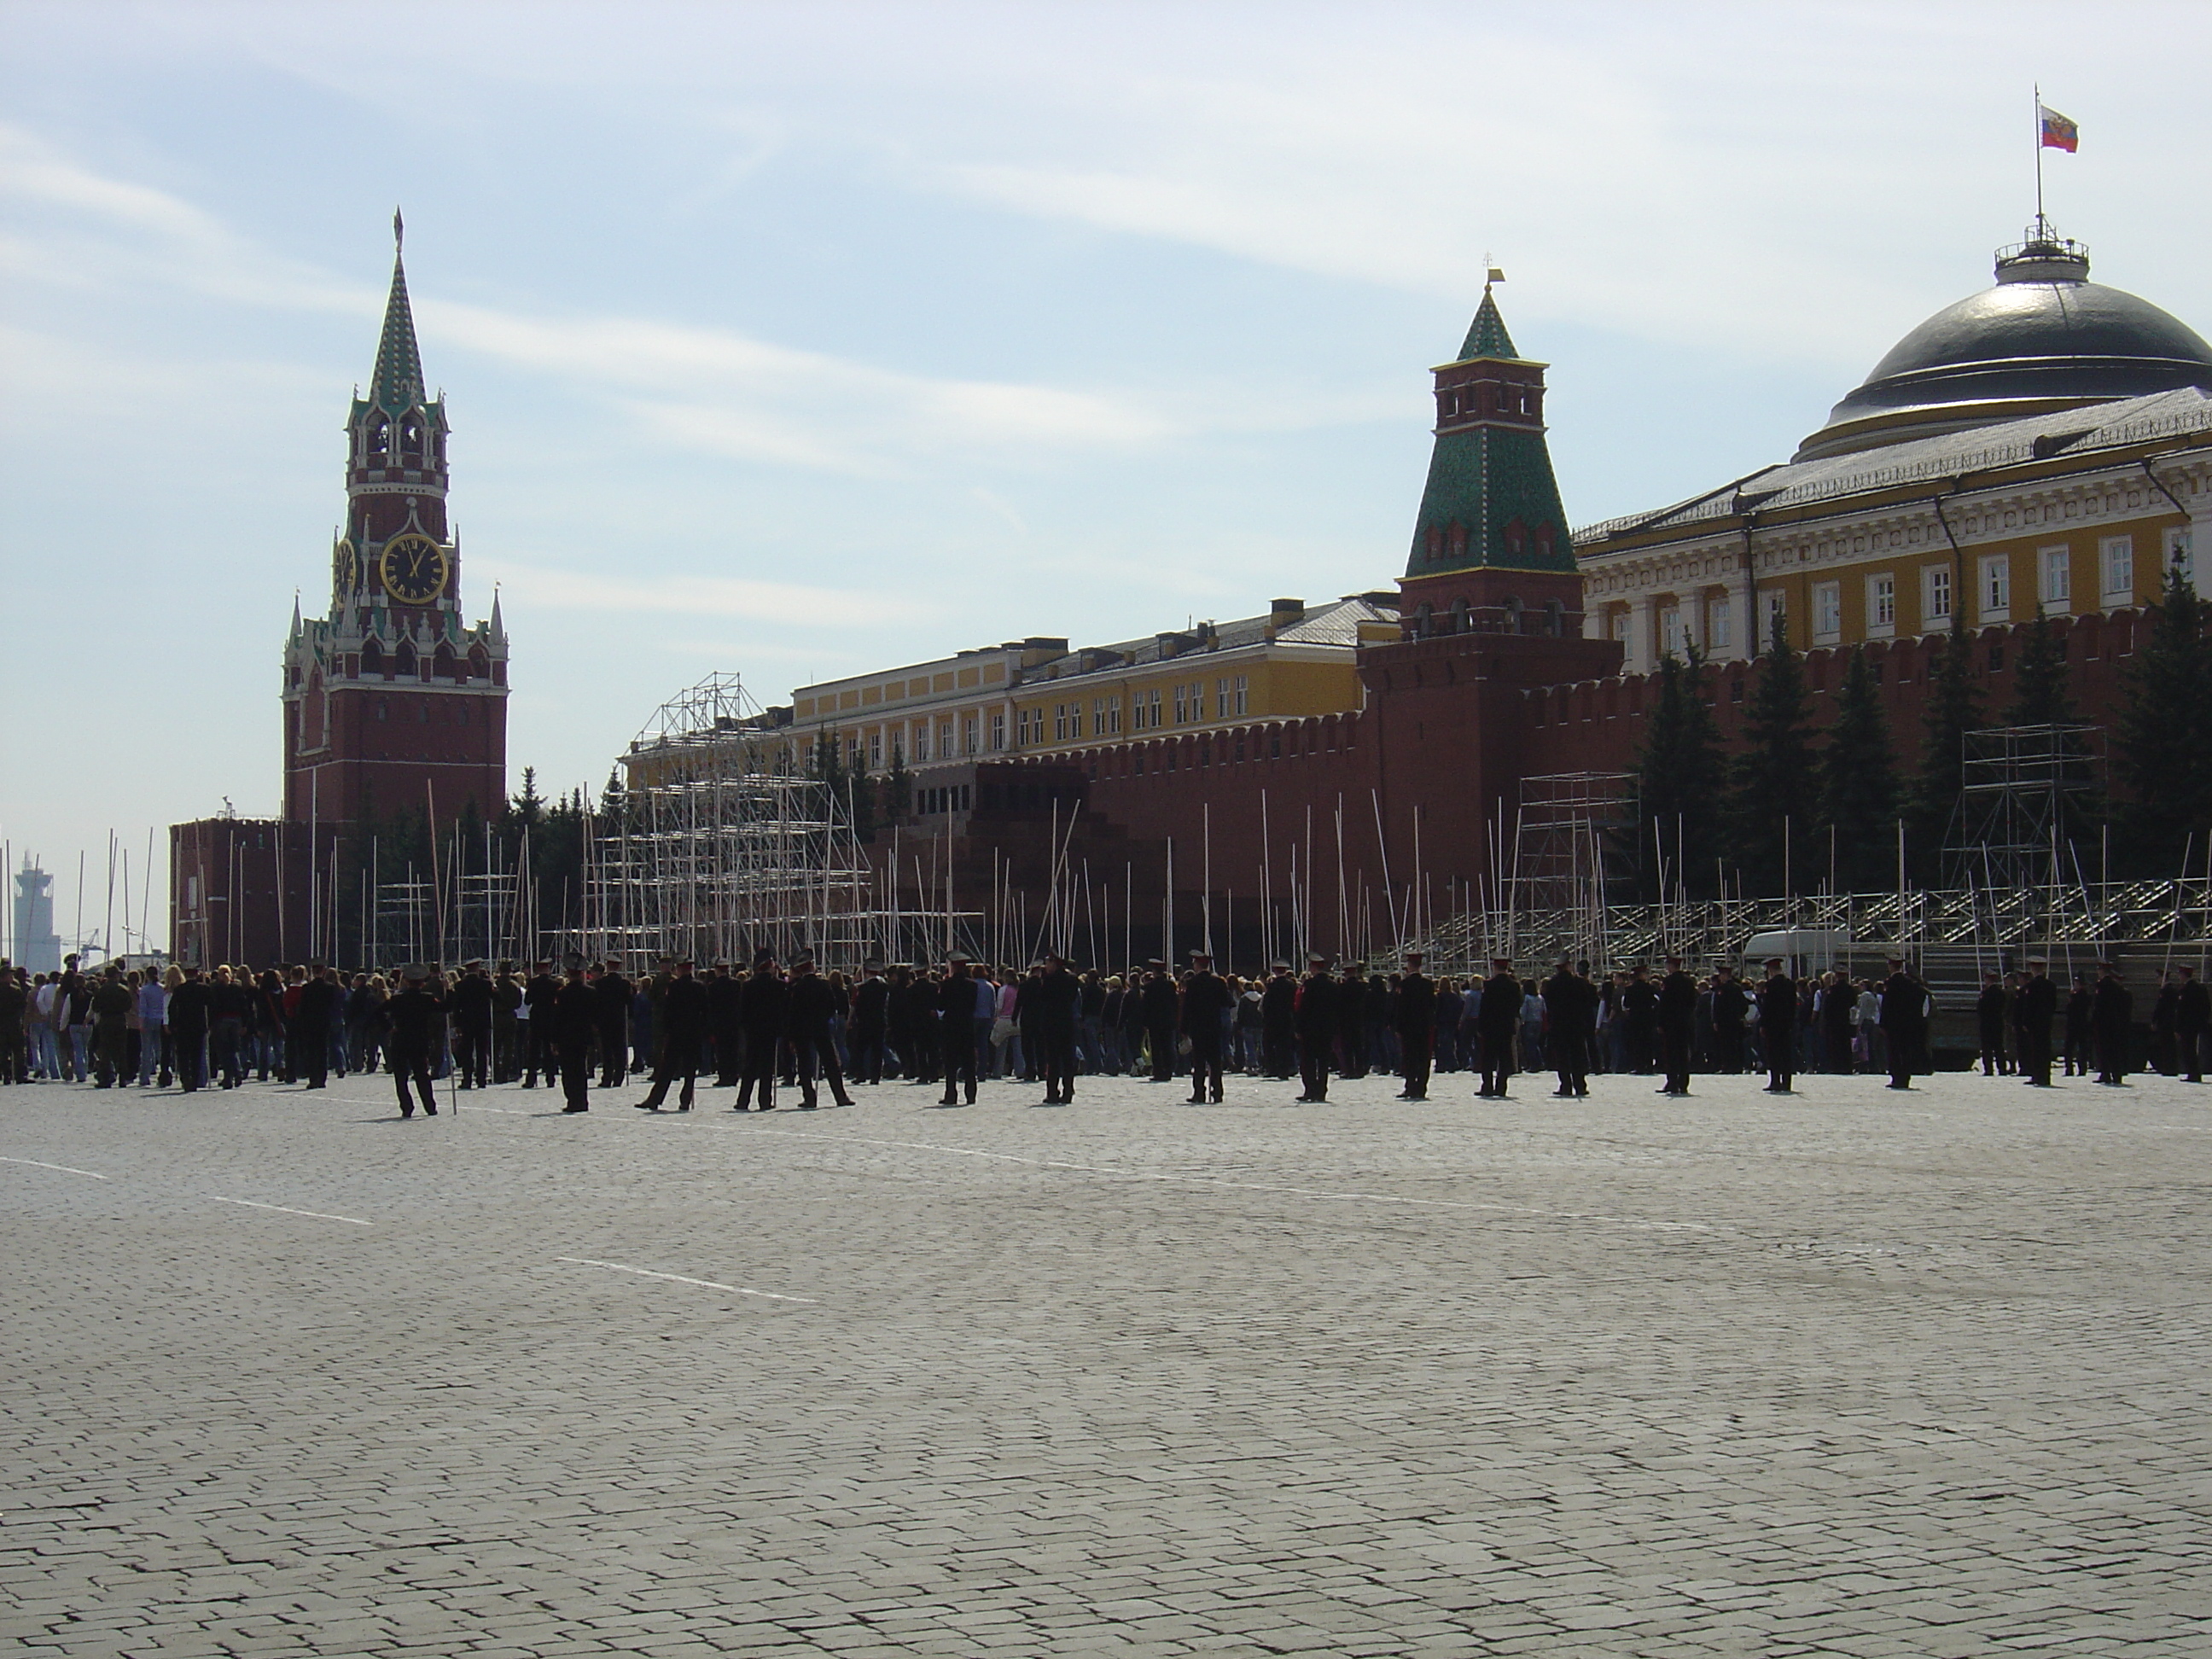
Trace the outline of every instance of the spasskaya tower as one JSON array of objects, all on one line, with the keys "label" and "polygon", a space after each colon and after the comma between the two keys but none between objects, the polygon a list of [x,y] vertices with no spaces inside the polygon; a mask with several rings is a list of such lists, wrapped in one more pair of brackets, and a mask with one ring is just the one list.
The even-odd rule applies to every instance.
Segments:
[{"label": "spasskaya tower", "polygon": [[443,824],[470,805],[488,817],[504,802],[508,647],[495,595],[489,619],[467,624],[461,605],[461,549],[447,520],[448,422],[443,396],[427,395],[399,246],[404,227],[394,214],[395,262],[376,361],[366,397],[356,395],[348,418],[347,517],[332,545],[331,605],[326,617],[302,618],[296,604],[284,654],[283,691],[287,819],[334,826],[430,812]]}]

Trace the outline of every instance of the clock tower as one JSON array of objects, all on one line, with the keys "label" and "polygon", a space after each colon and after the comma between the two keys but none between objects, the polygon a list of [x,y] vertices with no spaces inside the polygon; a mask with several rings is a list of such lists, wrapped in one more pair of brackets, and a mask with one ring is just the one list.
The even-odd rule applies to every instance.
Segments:
[{"label": "clock tower", "polygon": [[496,596],[489,619],[468,624],[461,605],[461,550],[447,518],[448,424],[443,396],[426,392],[399,246],[404,225],[394,214],[395,263],[375,364],[366,396],[356,395],[348,416],[347,517],[332,545],[331,601],[326,616],[302,617],[296,602],[284,655],[283,695],[286,774],[285,816],[291,822],[336,827],[429,812],[442,824],[469,805],[489,817],[505,801],[505,728],[508,648]]}]

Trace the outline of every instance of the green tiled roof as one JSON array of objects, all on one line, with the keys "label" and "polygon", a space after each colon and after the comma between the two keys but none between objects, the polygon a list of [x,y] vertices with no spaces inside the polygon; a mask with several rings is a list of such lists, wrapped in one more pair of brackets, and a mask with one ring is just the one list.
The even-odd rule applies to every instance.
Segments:
[{"label": "green tiled roof", "polygon": [[367,401],[389,413],[398,413],[424,401],[423,379],[402,259],[397,254],[375,367]]},{"label": "green tiled roof", "polygon": [[1459,356],[1459,361],[1487,358],[1517,359],[1517,355],[1489,286],[1486,285],[1483,298]]}]

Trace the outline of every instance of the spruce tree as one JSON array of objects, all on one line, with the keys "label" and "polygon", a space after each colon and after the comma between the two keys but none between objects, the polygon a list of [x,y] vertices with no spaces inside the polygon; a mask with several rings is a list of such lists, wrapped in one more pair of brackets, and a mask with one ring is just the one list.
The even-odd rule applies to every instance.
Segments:
[{"label": "spruce tree", "polygon": [[1809,701],[1802,661],[1784,637],[1778,637],[1763,658],[1745,719],[1743,746],[1735,763],[1729,818],[1734,851],[1748,892],[1767,896],[1806,884],[1797,878],[1820,860],[1814,857],[1820,779],[1808,728]]},{"label": "spruce tree", "polygon": [[890,763],[884,780],[881,799],[884,816],[888,818],[900,818],[907,815],[911,807],[912,778],[905,765],[902,745],[894,744],[892,750]]},{"label": "spruce tree", "polygon": [[1839,891],[1861,892],[1887,889],[1894,875],[1893,844],[1898,791],[1894,752],[1871,667],[1864,650],[1853,651],[1839,694],[1837,715],[1820,760],[1820,821],[1832,838],[1835,878]]},{"label": "spruce tree", "polygon": [[1941,866],[1941,849],[1963,788],[1964,734],[1984,726],[1981,697],[1972,666],[1971,636],[1955,618],[1952,630],[1927,670],[1928,691],[1923,713],[1924,748],[1910,800],[1908,820],[1913,866],[1925,879],[1936,879]]},{"label": "spruce tree", "polygon": [[2168,573],[2160,604],[2124,676],[2123,703],[2111,749],[2112,769],[2121,796],[2118,816],[2125,866],[2141,876],[2173,876],[2193,836],[2191,867],[2198,868],[2212,832],[2212,641],[2207,639],[2208,607],[2179,564]]},{"label": "spruce tree", "polygon": [[[1680,874],[1685,887],[1702,896],[1713,886],[1705,880],[1719,841],[1719,812],[1726,775],[1718,730],[1705,694],[1703,656],[1692,647],[1686,664],[1670,653],[1662,657],[1657,669],[1657,696],[1646,724],[1645,742],[1638,757],[1639,842],[1649,836],[1656,821],[1671,863],[1680,847],[1686,867]],[[1644,845],[1647,894],[1657,892],[1658,870],[1652,847]]]},{"label": "spruce tree", "polygon": [[2075,717],[2070,696],[2065,641],[2053,627],[2040,606],[2034,622],[2027,630],[2014,671],[2014,700],[2003,718],[2009,726],[2034,726],[2072,723]]}]

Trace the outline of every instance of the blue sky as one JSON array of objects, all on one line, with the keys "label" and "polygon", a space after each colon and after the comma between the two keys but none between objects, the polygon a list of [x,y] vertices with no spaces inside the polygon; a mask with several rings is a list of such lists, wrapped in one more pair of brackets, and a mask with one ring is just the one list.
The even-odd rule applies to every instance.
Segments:
[{"label": "blue sky", "polygon": [[149,825],[278,803],[277,664],[293,594],[325,605],[347,396],[371,364],[394,202],[404,203],[426,372],[448,392],[465,598],[481,616],[497,579],[515,649],[509,754],[550,789],[597,782],[659,702],[711,670],[741,672],[764,702],[801,681],[1034,633],[1102,640],[1388,584],[1401,567],[1427,454],[1427,367],[1452,355],[1494,256],[1516,343],[1551,365],[1552,449],[1575,521],[1662,503],[1783,457],[1908,326],[1987,281],[1989,256],[2032,212],[2029,84],[2082,125],[2081,154],[2050,159],[2052,214],[2092,245],[2098,277],[2160,301],[2204,331],[2212,12],[2200,6],[768,5],[0,5],[0,554],[6,602],[0,835],[58,872],[66,932],[78,849],[90,848],[100,913],[110,828],[142,858]]}]

